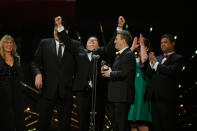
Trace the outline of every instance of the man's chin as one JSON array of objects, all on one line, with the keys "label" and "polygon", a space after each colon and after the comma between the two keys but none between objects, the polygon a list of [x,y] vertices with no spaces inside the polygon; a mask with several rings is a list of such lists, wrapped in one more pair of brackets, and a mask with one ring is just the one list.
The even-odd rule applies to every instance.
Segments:
[{"label": "man's chin", "polygon": [[94,48],[90,48],[87,50],[92,50],[90,51],[94,50]]}]

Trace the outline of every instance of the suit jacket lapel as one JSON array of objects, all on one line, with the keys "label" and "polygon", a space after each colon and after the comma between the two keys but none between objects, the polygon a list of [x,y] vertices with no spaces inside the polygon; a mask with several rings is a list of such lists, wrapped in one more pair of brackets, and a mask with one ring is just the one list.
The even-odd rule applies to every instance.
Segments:
[{"label": "suit jacket lapel", "polygon": [[57,56],[56,43],[54,39],[53,39],[51,43],[50,47],[54,55],[57,57]]},{"label": "suit jacket lapel", "polygon": [[112,66],[113,67],[117,65],[118,64],[121,57],[124,56],[125,53],[129,50],[130,50],[130,48],[126,48],[128,49],[125,49],[122,53],[117,56],[116,57]]},{"label": "suit jacket lapel", "polygon": [[89,56],[88,58],[88,53],[87,49],[83,49],[83,50],[86,55],[86,57],[89,62],[90,63],[91,63],[92,59],[90,62]]},{"label": "suit jacket lapel", "polygon": [[165,64],[165,65],[169,63],[170,62],[172,58],[175,53],[174,53],[170,55],[169,55],[167,59],[163,64]]},{"label": "suit jacket lapel", "polygon": [[56,45],[55,39],[52,39],[50,46],[51,49],[53,54],[54,54],[54,57],[58,63],[58,58],[57,54]]},{"label": "suit jacket lapel", "polygon": [[128,48],[124,50],[120,55],[120,57],[124,55],[129,49],[130,51],[130,48]]}]

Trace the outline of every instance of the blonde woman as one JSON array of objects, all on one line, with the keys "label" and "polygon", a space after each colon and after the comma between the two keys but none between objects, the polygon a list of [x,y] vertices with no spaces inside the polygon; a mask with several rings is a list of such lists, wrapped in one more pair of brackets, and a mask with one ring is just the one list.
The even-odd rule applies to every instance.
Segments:
[{"label": "blonde woman", "polygon": [[1,105],[0,112],[0,126],[2,130],[7,131],[24,131],[24,109],[23,105],[24,105],[23,101],[22,92],[20,84],[20,75],[19,70],[20,66],[19,62],[19,58],[16,51],[16,45],[13,37],[9,35],[5,35],[1,38],[0,43],[0,101]]}]

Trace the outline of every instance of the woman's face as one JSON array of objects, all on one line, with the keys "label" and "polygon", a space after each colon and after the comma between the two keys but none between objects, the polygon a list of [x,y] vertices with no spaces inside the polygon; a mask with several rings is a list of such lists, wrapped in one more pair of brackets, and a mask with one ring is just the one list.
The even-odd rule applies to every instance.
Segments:
[{"label": "woman's face", "polygon": [[3,48],[5,52],[12,52],[12,51],[14,44],[13,40],[11,39],[7,39],[4,43]]}]

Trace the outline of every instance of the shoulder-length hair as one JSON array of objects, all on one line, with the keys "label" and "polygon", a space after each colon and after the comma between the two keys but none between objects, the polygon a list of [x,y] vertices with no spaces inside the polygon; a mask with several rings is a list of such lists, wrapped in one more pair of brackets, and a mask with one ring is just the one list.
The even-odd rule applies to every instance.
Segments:
[{"label": "shoulder-length hair", "polygon": [[7,35],[7,34],[3,36],[0,41],[0,58],[1,56],[4,60],[5,58],[5,52],[3,46],[4,48],[4,45],[8,39],[11,39],[13,42],[13,46],[14,44],[11,54],[13,56],[19,57],[18,56],[16,49],[16,44],[14,39],[11,35]]}]

